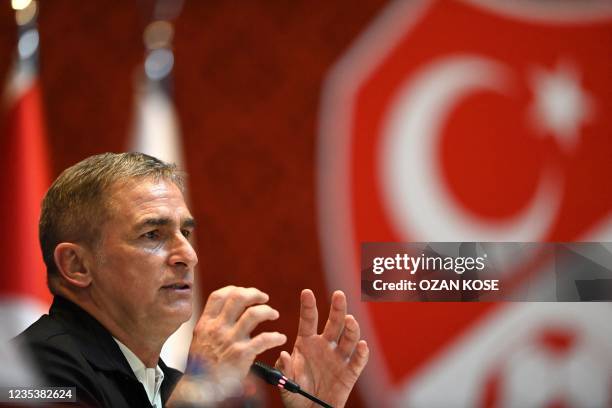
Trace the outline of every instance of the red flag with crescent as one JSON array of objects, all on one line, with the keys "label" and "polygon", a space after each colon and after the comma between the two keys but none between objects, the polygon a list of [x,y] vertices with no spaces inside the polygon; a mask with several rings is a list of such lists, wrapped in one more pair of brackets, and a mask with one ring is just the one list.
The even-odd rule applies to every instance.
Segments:
[{"label": "red flag with crescent", "polygon": [[[382,12],[334,67],[323,90],[319,147],[319,194],[321,238],[329,286],[348,290],[374,354],[361,386],[371,406],[592,406],[612,402],[612,348],[607,340],[612,333],[609,304],[428,304],[360,303],[359,246],[361,242],[609,241],[612,236],[612,185],[607,180],[612,170],[612,120],[608,114],[612,108],[612,61],[609,50],[612,27],[612,9],[607,2],[580,3],[523,1],[517,2],[469,0],[463,1],[393,2]],[[541,374],[550,374],[539,388],[515,385],[518,377],[532,382]],[[555,353],[555,343],[541,338],[570,339],[564,353]],[[586,372],[575,385],[570,385],[578,372]],[[515,357],[523,362],[519,369],[511,361]]]}]

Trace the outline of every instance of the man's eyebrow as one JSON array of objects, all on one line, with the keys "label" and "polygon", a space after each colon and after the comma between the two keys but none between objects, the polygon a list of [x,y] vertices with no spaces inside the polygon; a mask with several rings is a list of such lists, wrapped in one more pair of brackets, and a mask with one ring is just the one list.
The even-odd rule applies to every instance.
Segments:
[{"label": "man's eyebrow", "polygon": [[195,219],[191,217],[189,217],[182,222],[182,228],[195,228],[197,224]]},{"label": "man's eyebrow", "polygon": [[135,226],[135,230],[139,230],[145,228],[145,227],[156,226],[156,227],[165,226],[169,225],[171,222],[170,218],[164,218],[166,217],[162,218],[148,218],[140,222]]},{"label": "man's eyebrow", "polygon": [[[159,218],[149,218],[145,219],[137,224],[134,229],[139,230],[143,229],[147,227],[162,227],[167,226],[173,223],[172,219],[165,217]],[[181,222],[181,228],[195,228],[196,222],[194,218],[190,217]]]}]

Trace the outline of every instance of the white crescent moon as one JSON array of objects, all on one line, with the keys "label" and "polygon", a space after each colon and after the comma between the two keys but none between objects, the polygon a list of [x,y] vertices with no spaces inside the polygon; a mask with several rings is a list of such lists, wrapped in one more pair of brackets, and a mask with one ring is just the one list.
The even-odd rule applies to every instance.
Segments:
[{"label": "white crescent moon", "polygon": [[539,241],[549,229],[557,213],[559,202],[559,178],[545,172],[542,176],[538,188],[531,201],[519,214],[498,222],[485,221],[464,210],[452,197],[443,182],[435,153],[439,143],[441,128],[452,110],[463,97],[477,91],[489,91],[502,92],[511,72],[498,63],[478,57],[462,56],[445,59],[427,66],[400,88],[386,121],[380,151],[380,173],[384,199],[394,225],[398,226],[403,237],[411,240],[449,242]]}]

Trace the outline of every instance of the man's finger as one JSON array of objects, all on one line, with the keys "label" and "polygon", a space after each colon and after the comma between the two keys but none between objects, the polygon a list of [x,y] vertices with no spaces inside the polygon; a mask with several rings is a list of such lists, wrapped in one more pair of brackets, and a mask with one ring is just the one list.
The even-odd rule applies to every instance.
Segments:
[{"label": "man's finger", "polygon": [[253,352],[255,356],[262,353],[267,350],[282,345],[287,342],[287,338],[285,335],[278,332],[264,332],[251,339],[248,343],[248,347],[252,353]]},{"label": "man's finger", "polygon": [[224,304],[220,314],[225,322],[230,324],[236,322],[238,318],[244,311],[248,307],[257,304],[265,303],[269,300],[269,296],[265,293],[255,288],[248,288],[236,287],[227,295],[227,300]]},{"label": "man's finger", "polygon": [[318,318],[318,313],[315,296],[310,289],[304,289],[301,293],[300,318],[298,328],[298,336],[311,336],[317,334]]},{"label": "man's finger", "polygon": [[221,312],[222,308],[225,303],[230,292],[237,288],[234,286],[226,286],[211,293],[208,298],[202,314],[204,316],[211,317],[215,317]]},{"label": "man's finger", "polygon": [[367,362],[369,357],[369,350],[367,344],[364,340],[360,340],[357,344],[353,353],[350,358],[348,366],[355,376],[355,378],[359,377]]},{"label": "man's finger", "polygon": [[293,371],[292,366],[291,358],[290,354],[286,351],[281,351],[280,355],[275,364],[274,367],[283,372],[283,374],[291,376]]},{"label": "man's finger", "polygon": [[239,339],[240,338],[248,337],[253,330],[261,323],[268,320],[276,320],[279,316],[279,312],[268,305],[264,304],[248,307],[238,320],[234,330]]},{"label": "man's finger", "polygon": [[344,330],[343,331],[338,344],[337,351],[343,359],[347,359],[351,356],[360,338],[360,328],[358,323],[352,315],[347,315],[345,318]]},{"label": "man's finger", "polygon": [[[275,364],[274,367],[282,372],[286,376],[293,378],[294,376],[293,371],[293,367],[290,354],[286,351],[281,351],[280,355]],[[288,393],[288,391],[284,389],[281,389],[281,393]]]},{"label": "man's finger", "polygon": [[335,291],[332,296],[330,311],[328,319],[323,332],[323,337],[329,341],[337,342],[344,327],[344,323],[347,307],[345,294],[341,291]]}]

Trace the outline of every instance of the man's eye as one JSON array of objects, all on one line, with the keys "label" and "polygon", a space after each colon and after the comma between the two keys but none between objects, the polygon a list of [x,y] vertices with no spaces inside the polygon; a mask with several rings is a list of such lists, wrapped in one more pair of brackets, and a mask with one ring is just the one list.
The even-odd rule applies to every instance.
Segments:
[{"label": "man's eye", "polygon": [[180,231],[182,232],[182,233],[185,238],[190,238],[192,234],[192,232],[193,231],[184,229]]},{"label": "man's eye", "polygon": [[159,238],[159,232],[156,230],[152,230],[154,231],[149,231],[142,235],[144,236],[142,237],[152,240]]}]

